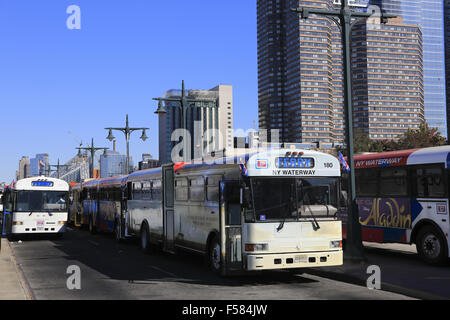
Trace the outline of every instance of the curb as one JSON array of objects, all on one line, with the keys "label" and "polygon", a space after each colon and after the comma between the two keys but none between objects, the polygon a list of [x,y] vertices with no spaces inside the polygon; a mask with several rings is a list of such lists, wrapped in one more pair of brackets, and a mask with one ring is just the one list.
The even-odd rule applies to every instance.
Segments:
[{"label": "curb", "polygon": [[[381,290],[404,295],[413,298],[423,300],[449,300],[449,298],[421,291],[392,284],[391,283],[381,282]],[[308,269],[305,273],[311,274],[317,276],[329,279],[352,284],[364,287],[367,287],[366,280],[356,276],[348,274],[337,272],[320,270],[316,269]]]},{"label": "curb", "polygon": [[15,255],[13,248],[10,243],[8,239],[7,241],[11,254],[11,259],[15,267],[17,275],[18,275],[20,284],[24,293],[25,293],[26,299],[27,300],[37,300],[31,287],[31,286],[28,281],[20,264],[18,264]]}]

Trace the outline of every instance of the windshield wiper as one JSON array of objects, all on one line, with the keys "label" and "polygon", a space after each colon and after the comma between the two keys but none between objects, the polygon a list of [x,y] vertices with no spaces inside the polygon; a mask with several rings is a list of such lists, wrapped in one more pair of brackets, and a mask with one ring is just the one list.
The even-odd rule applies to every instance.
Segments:
[{"label": "windshield wiper", "polygon": [[286,218],[283,219],[283,220],[277,228],[277,230],[276,228],[277,232],[280,232],[284,227],[285,222]]},{"label": "windshield wiper", "polygon": [[[320,229],[320,226],[311,209],[309,205],[306,205],[310,212],[314,223],[313,224],[314,231],[316,231]],[[328,206],[327,209],[328,211]]]}]

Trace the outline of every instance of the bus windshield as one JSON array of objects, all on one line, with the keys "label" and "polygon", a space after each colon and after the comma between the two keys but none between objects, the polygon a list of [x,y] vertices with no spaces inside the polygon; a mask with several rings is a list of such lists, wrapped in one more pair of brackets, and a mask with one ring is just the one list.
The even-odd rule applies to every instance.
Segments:
[{"label": "bus windshield", "polygon": [[338,178],[251,178],[252,206],[254,209],[254,219],[260,222],[274,220],[296,220],[302,217],[315,216],[330,216],[335,214],[337,210],[338,194]]},{"label": "bus windshield", "polygon": [[61,212],[67,210],[66,199],[67,201],[67,192],[63,191],[19,191],[16,193],[15,210],[17,212]]}]

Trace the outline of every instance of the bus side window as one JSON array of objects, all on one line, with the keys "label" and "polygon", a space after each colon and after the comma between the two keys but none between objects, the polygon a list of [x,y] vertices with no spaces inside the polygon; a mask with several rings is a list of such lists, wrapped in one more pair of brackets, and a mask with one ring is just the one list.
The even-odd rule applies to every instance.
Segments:
[{"label": "bus side window", "polygon": [[380,172],[380,184],[383,188],[380,188],[380,196],[389,197],[407,197],[408,195],[407,172],[407,168],[383,168]]},{"label": "bus side window", "polygon": [[190,185],[189,192],[189,199],[197,202],[206,200],[205,199],[205,192],[204,188],[205,184],[204,179],[203,177],[197,177],[189,180]]},{"label": "bus side window", "polygon": [[355,175],[356,181],[356,197],[376,197],[378,193],[378,169],[360,169],[356,171]]},{"label": "bus side window", "polygon": [[162,185],[161,180],[153,180],[152,183],[152,199],[154,200],[161,201],[162,199]]},{"label": "bus side window", "polygon": [[446,192],[445,185],[443,177],[443,172],[442,168],[435,166],[429,166],[425,167],[420,167],[415,170],[415,177],[417,190],[416,195],[417,197],[434,198],[439,198],[446,197]]},{"label": "bus side window", "polygon": [[144,181],[143,183],[142,181],[141,198],[143,200],[151,200],[151,181]]},{"label": "bus side window", "polygon": [[221,176],[210,176],[206,178],[207,199],[208,201],[217,202],[219,201],[219,186],[221,178]]},{"label": "bus side window", "polygon": [[188,199],[188,190],[187,179],[184,178],[180,178],[175,180],[175,200],[180,201],[187,201]]}]

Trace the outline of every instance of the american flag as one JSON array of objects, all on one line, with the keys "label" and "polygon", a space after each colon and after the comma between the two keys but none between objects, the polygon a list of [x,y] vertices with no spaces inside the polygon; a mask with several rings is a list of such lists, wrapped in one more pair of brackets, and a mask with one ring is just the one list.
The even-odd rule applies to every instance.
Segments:
[{"label": "american flag", "polygon": [[245,177],[249,176],[248,175],[248,171],[245,164],[243,159],[241,157],[240,161],[240,165],[239,163],[241,175]]},{"label": "american flag", "polygon": [[348,172],[350,171],[350,168],[348,164],[344,158],[341,152],[340,151],[338,157],[342,167],[342,169]]}]

